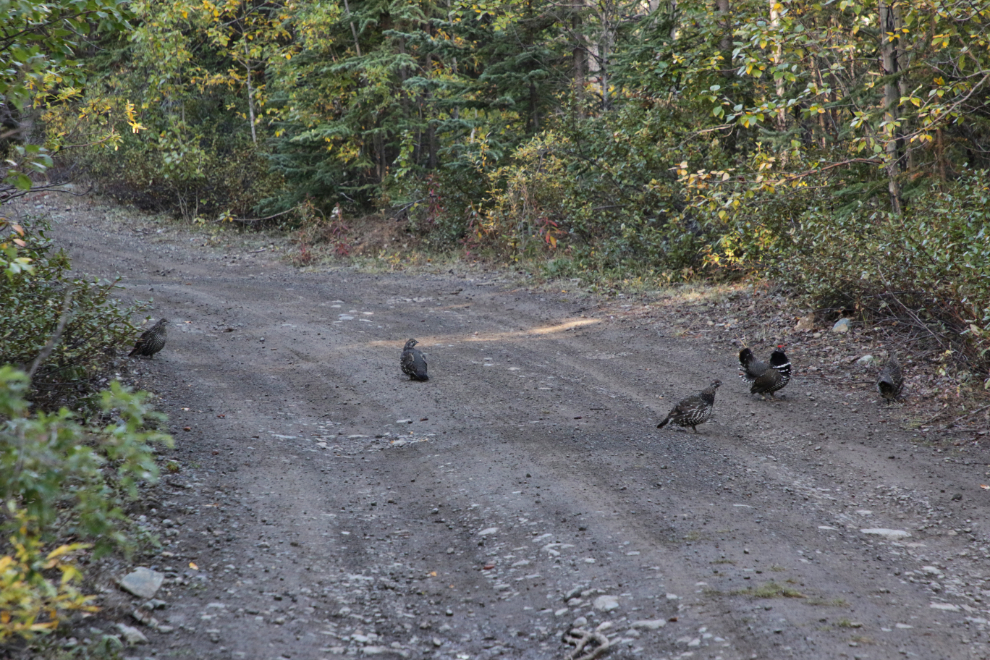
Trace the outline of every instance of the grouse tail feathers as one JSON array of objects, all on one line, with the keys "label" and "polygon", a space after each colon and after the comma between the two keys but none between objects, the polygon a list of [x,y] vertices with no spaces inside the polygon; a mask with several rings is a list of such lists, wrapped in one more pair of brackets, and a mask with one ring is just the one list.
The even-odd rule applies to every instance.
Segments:
[{"label": "grouse tail feathers", "polygon": [[772,395],[787,385],[791,376],[791,364],[783,350],[784,345],[779,345],[772,353],[768,364],[758,360],[749,348],[745,348],[740,351],[739,358],[741,367],[740,376],[743,380],[751,385],[750,393],[764,395],[768,394]]}]

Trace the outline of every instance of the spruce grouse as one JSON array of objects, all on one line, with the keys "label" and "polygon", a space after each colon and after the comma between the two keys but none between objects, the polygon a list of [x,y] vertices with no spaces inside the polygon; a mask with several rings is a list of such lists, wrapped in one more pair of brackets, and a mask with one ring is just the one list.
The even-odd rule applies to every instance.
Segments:
[{"label": "spruce grouse", "polygon": [[150,328],[144,331],[127,357],[140,356],[146,356],[150,358],[164,347],[167,339],[167,331],[166,327],[169,322],[168,319],[163,318],[158,321]]},{"label": "spruce grouse", "polygon": [[749,348],[745,348],[740,351],[739,358],[741,367],[740,376],[743,380],[751,385],[750,393],[764,395],[769,394],[773,399],[774,393],[787,385],[791,375],[791,365],[783,349],[784,345],[778,345],[777,350],[773,351],[770,357],[769,365],[758,360]]},{"label": "spruce grouse", "polygon": [[891,355],[887,363],[881,373],[877,382],[877,388],[882,397],[889,402],[894,401],[899,397],[903,386],[903,377],[901,367],[895,356]]},{"label": "spruce grouse", "polygon": [[679,402],[670,412],[665,419],[658,424],[657,428],[662,428],[670,422],[681,427],[691,427],[697,433],[696,426],[708,421],[712,414],[714,406],[716,389],[721,385],[721,381],[717,379],[698,394],[686,398]]},{"label": "spruce grouse", "polygon": [[420,381],[425,381],[429,379],[427,372],[427,363],[425,357],[420,350],[414,348],[418,343],[416,339],[409,339],[406,343],[403,349],[400,360],[402,371],[412,379]]}]

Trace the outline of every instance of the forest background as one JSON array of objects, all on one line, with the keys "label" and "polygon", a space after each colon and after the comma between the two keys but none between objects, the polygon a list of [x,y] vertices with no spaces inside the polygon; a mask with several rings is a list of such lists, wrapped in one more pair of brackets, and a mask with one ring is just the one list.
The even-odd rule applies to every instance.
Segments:
[{"label": "forest background", "polygon": [[[194,221],[299,227],[305,257],[310,245],[348,254],[346,218],[376,213],[382,223],[399,222],[417,251],[453,251],[508,262],[536,259],[547,277],[639,277],[661,283],[757,273],[813,300],[816,307],[918,326],[939,347],[983,371],[990,338],[990,236],[986,229],[990,3],[915,0],[871,3],[758,0],[615,0],[239,1],[3,0],[2,60],[4,199],[10,200],[47,175],[83,174],[107,193]],[[17,268],[17,250],[9,244],[7,263]]]},{"label": "forest background", "polygon": [[989,3],[913,1],[876,3],[757,0],[621,0],[233,1],[5,0],[9,18],[0,47],[4,63],[4,148],[11,156],[8,186],[57,153],[60,170],[75,169],[118,196],[199,222],[259,220],[305,228],[305,241],[346,250],[344,217],[377,212],[417,238],[418,249],[461,250],[505,261],[536,257],[550,276],[641,276],[664,282],[758,272],[816,300],[817,307],[920,319],[944,336],[945,346],[979,361],[990,337],[990,238],[986,226],[990,52]]}]

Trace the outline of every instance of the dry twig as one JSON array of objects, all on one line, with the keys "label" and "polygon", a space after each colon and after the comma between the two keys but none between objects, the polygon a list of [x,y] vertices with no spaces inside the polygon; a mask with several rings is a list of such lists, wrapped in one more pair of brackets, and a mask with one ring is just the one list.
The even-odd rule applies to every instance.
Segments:
[{"label": "dry twig", "polygon": [[[589,631],[581,628],[573,628],[564,635],[563,641],[576,647],[574,651],[567,655],[565,660],[594,660],[605,654],[610,649],[610,643],[607,637],[601,633]],[[590,649],[586,648],[595,645]]]}]

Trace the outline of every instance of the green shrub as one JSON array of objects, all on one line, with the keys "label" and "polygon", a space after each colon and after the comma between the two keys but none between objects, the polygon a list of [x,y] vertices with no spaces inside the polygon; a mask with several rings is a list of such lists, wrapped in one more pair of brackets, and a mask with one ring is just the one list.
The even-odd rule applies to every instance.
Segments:
[{"label": "green shrub", "polygon": [[46,238],[44,224],[27,228],[7,223],[0,217],[0,269],[5,273],[0,278],[0,307],[4,312],[0,317],[0,364],[12,364],[28,370],[41,353],[58,328],[67,296],[71,292],[64,328],[57,344],[33,375],[31,400],[47,409],[53,409],[66,402],[75,407],[77,400],[95,391],[95,381],[115,356],[117,350],[131,343],[136,330],[128,318],[142,306],[123,306],[111,296],[117,284],[87,278],[71,272],[69,260],[62,250],[55,250]]},{"label": "green shrub", "polygon": [[56,628],[62,614],[67,611],[96,611],[96,607],[90,604],[93,598],[80,592],[73,583],[80,581],[83,576],[70,560],[71,554],[88,548],[86,544],[61,545],[47,554],[43,551],[41,542],[26,533],[30,520],[23,510],[11,508],[9,512],[22,526],[20,531],[9,538],[12,554],[0,556],[0,643],[14,636],[30,639],[38,634],[50,632]]},{"label": "green shrub", "polygon": [[[499,183],[479,224],[479,234],[503,257],[513,258],[564,254],[575,257],[578,270],[627,272],[637,274],[648,270],[672,280],[703,267],[704,246],[718,237],[685,212],[678,185],[670,169],[674,149],[684,130],[669,111],[629,104],[606,116],[565,123],[532,139],[513,153],[511,163],[501,167],[493,176]],[[719,156],[706,145],[690,147],[713,158]]]},{"label": "green shrub", "polygon": [[942,352],[953,351],[971,368],[983,371],[990,346],[990,187],[984,170],[913,195],[910,206],[899,216],[867,204],[836,210],[828,191],[778,192],[753,199],[724,225],[717,255],[723,262],[734,262],[785,283],[792,291],[807,296],[820,309],[853,309],[871,321],[887,319],[917,330],[916,336]]},{"label": "green shrub", "polygon": [[[0,420],[6,420],[0,428],[0,500],[25,510],[32,527],[28,532],[49,543],[64,535],[92,541],[98,553],[127,545],[127,535],[120,529],[124,518],[120,508],[122,499],[137,497],[139,483],[156,480],[158,473],[151,444],[170,444],[170,438],[161,432],[144,430],[146,424],[158,425],[164,417],[147,406],[148,393],[132,393],[115,381],[99,397],[100,410],[115,421],[104,426],[84,425],[65,407],[53,413],[39,412],[28,414],[27,394],[29,382],[26,374],[7,365],[0,367]],[[0,531],[13,532],[11,519],[7,519],[0,526]]]},{"label": "green shrub", "polygon": [[65,407],[54,413],[38,412],[30,415],[26,396],[30,384],[27,374],[6,365],[0,369],[0,531],[9,542],[0,544],[0,639],[13,635],[28,636],[53,629],[63,610],[90,608],[88,599],[71,585],[82,576],[65,555],[91,547],[80,543],[62,545],[47,553],[44,549],[67,538],[90,542],[97,556],[112,549],[128,549],[133,546],[121,508],[123,501],[137,497],[139,485],[158,479],[152,444],[172,445],[170,436],[145,429],[145,425],[160,423],[164,417],[147,407],[147,393],[129,391],[116,382],[100,394],[100,410],[113,421],[105,425],[83,425]]}]

